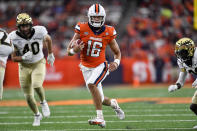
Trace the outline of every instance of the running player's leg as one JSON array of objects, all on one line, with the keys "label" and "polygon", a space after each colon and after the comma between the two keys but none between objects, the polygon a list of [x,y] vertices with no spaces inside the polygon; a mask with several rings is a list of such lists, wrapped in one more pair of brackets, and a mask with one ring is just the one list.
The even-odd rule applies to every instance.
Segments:
[{"label": "running player's leg", "polygon": [[[124,111],[120,108],[116,99],[111,99],[103,95],[103,99],[102,104],[106,106],[111,106],[111,107],[115,112],[118,118],[120,119],[124,119],[125,117]],[[98,84],[98,88],[100,92],[101,96],[103,93],[102,88],[102,84],[100,84],[102,83]]]},{"label": "running player's leg", "polygon": [[[197,115],[197,92],[196,90],[192,98],[192,104],[190,106],[191,111],[196,115]],[[197,126],[195,126],[192,128],[197,129]]]},{"label": "running player's leg", "polygon": [[91,69],[90,74],[86,82],[86,84],[88,87],[91,93],[94,103],[96,109],[97,117],[89,120],[89,124],[94,125],[98,125],[102,127],[105,127],[105,123],[102,110],[102,102],[104,99],[103,91],[99,91],[103,89],[99,89],[98,87],[98,84],[103,81],[108,74],[107,64],[106,62],[93,69]]},{"label": "running player's leg", "polygon": [[43,84],[45,77],[46,68],[45,63],[46,63],[45,59],[40,60],[42,61],[38,61],[40,62],[36,64],[32,72],[32,77],[31,75],[32,82],[32,86],[35,90],[40,99],[40,100],[42,103],[45,99],[45,93],[43,88]]},{"label": "running player's leg", "polygon": [[30,108],[34,113],[34,114],[38,114],[39,112],[38,108],[36,104],[36,102],[34,98],[34,91],[32,87],[31,86],[31,69],[27,67],[25,67],[21,65],[19,65],[19,79],[20,85],[24,93],[24,95],[28,105]]},{"label": "running player's leg", "polygon": [[32,86],[36,92],[40,99],[40,103],[42,108],[42,112],[44,116],[45,117],[49,117],[50,115],[50,111],[49,107],[45,98],[45,92],[43,86],[43,84],[45,76],[46,68],[45,63],[46,63],[45,59],[43,59],[38,63],[36,64],[32,72],[32,77],[31,75],[32,82]]},{"label": "running player's leg", "polygon": [[0,67],[0,100],[2,100],[3,94],[3,83],[5,71],[5,68],[1,66]]}]

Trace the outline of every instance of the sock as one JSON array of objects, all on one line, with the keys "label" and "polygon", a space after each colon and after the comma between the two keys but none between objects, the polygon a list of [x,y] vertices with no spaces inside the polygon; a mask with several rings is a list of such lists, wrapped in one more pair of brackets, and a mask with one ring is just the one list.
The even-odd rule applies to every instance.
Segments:
[{"label": "sock", "polygon": [[110,102],[111,102],[110,106],[114,109],[118,108],[117,107],[117,106],[113,99],[111,99]]},{"label": "sock", "polygon": [[35,116],[39,116],[40,114],[39,110],[36,114],[35,112]]},{"label": "sock", "polygon": [[103,114],[102,110],[96,110],[97,114],[97,117],[103,119]]},{"label": "sock", "polygon": [[46,100],[44,100],[39,103],[42,104],[46,103]]}]

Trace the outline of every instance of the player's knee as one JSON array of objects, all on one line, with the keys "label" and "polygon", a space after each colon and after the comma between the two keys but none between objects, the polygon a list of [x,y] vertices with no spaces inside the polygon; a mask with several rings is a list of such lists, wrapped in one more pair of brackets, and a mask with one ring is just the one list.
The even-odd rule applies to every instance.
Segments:
[{"label": "player's knee", "polygon": [[33,88],[38,88],[42,87],[42,84],[37,82],[34,82],[32,85]]},{"label": "player's knee", "polygon": [[96,87],[96,85],[94,84],[89,83],[88,86],[88,87],[90,90]]},{"label": "player's knee", "polygon": [[29,102],[30,102],[34,99],[32,94],[26,94],[24,95],[28,103]]},{"label": "player's knee", "polygon": [[190,108],[197,116],[197,104],[192,104],[191,103]]}]

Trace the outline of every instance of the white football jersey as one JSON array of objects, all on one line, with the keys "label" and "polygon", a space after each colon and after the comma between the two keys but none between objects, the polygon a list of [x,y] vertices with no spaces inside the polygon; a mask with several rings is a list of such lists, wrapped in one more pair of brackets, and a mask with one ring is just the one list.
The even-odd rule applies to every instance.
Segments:
[{"label": "white football jersey", "polygon": [[44,38],[48,33],[45,27],[43,26],[32,26],[33,30],[34,30],[30,39],[26,39],[21,36],[18,32],[17,30],[13,31],[9,34],[9,39],[10,37],[11,41],[15,47],[19,52],[20,57],[30,50],[31,52],[32,50],[33,55],[31,60],[26,60],[22,62],[27,63],[35,63],[44,58],[43,49],[43,42]]},{"label": "white football jersey", "polygon": [[10,43],[10,40],[7,33],[3,30],[0,29],[0,61],[4,63],[6,65],[8,57],[13,51],[13,48]]},{"label": "white football jersey", "polygon": [[195,48],[194,57],[193,55],[192,62],[192,66],[191,67],[185,64],[181,59],[177,59],[177,61],[179,68],[182,68],[180,69],[184,68],[188,73],[192,73],[197,75],[197,48]]}]

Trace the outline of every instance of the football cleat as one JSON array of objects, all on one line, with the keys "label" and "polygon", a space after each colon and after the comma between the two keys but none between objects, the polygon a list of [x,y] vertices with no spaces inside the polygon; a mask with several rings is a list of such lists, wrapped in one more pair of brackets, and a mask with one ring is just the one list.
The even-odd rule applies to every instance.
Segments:
[{"label": "football cleat", "polygon": [[112,101],[115,106],[116,107],[113,107],[114,110],[118,118],[122,120],[125,119],[125,115],[124,112],[119,106],[116,99],[111,99],[111,103]]},{"label": "football cleat", "polygon": [[197,125],[193,127],[193,129],[197,129]]},{"label": "football cleat", "polygon": [[50,115],[50,110],[48,105],[46,101],[44,99],[44,101],[39,104],[41,104],[42,112],[44,117],[49,117]]},{"label": "football cleat", "polygon": [[103,128],[106,126],[105,120],[97,117],[89,120],[88,121],[91,126],[92,125],[97,125]]},{"label": "football cleat", "polygon": [[33,126],[40,126],[40,120],[42,120],[42,114],[40,112],[39,114],[34,116],[34,121],[32,125]]}]

